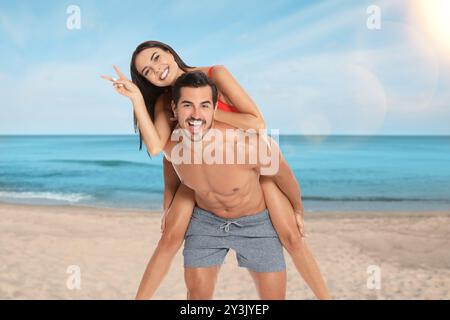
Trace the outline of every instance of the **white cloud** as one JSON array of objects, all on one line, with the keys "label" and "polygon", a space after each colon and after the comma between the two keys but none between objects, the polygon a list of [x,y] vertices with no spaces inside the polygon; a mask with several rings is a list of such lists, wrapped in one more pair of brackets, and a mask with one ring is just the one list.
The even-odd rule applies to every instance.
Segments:
[{"label": "white cloud", "polygon": [[9,79],[0,90],[3,101],[0,111],[0,133],[77,133],[81,134],[98,133],[133,133],[132,116],[132,107],[125,97],[119,96],[114,90],[110,83],[100,78],[100,74],[97,64],[89,62],[68,65],[55,63],[41,65],[29,71],[24,79],[17,81]]},{"label": "white cloud", "polygon": [[[261,108],[270,127],[282,129],[282,133],[377,133],[387,128],[414,131],[415,127],[428,130],[450,118],[450,97],[447,90],[450,85],[450,63],[434,51],[421,32],[402,20],[407,1],[373,1],[381,7],[384,20],[381,32],[370,32],[365,27],[367,2],[326,1],[312,4],[299,11],[268,23],[264,26],[240,30],[240,21],[228,27],[202,33],[206,36],[190,41],[179,39],[171,43],[188,64],[195,56],[204,66],[210,61],[227,65]],[[0,110],[0,133],[44,133],[49,132],[72,133],[132,133],[132,115],[130,102],[115,93],[109,83],[99,78],[99,73],[111,73],[111,63],[119,64],[127,74],[130,55],[142,34],[132,30],[137,27],[123,22],[112,30],[105,30],[107,22],[101,12],[93,13],[87,27],[100,30],[101,42],[96,43],[88,60],[69,62],[61,60],[50,63],[43,62],[29,66],[25,77],[0,75],[2,103]],[[0,13],[2,29],[15,44],[23,44],[30,36],[28,25],[21,25],[22,19],[4,18],[4,14]],[[160,15],[190,15],[183,8],[188,2],[182,2],[183,6],[163,7],[162,1],[151,8],[161,8]],[[162,27],[155,21],[155,29],[149,24],[148,33],[153,36]],[[80,44],[90,49],[94,44],[88,38]],[[341,43],[333,35],[345,37],[348,43]],[[213,61],[223,52],[224,61]],[[209,8],[219,10],[226,2]],[[199,7],[203,3],[194,3],[189,10]],[[223,46],[230,54],[219,50]],[[87,13],[89,8],[81,7]]]},{"label": "white cloud", "polygon": [[[294,133],[377,133],[383,130],[385,122],[402,121],[395,115],[414,112],[416,117],[427,114],[429,130],[433,131],[433,123],[441,120],[436,116],[429,115],[437,102],[433,97],[439,96],[439,58],[429,44],[428,40],[419,31],[407,24],[384,20],[381,31],[369,31],[365,26],[366,13],[364,3],[336,11],[329,2],[312,7],[309,12],[298,12],[287,18],[270,24],[265,28],[245,34],[245,38],[257,39],[252,42],[260,44],[246,51],[238,52],[226,63],[258,103],[270,126]],[[302,48],[317,48],[317,43],[330,41],[330,33],[344,34],[351,31],[356,40],[350,41],[350,46],[326,51],[303,52]],[[405,7],[407,3],[403,1],[379,1],[383,15],[387,17]],[[300,23],[313,11],[319,17],[311,23]],[[400,20],[406,17],[396,17]],[[298,19],[298,25],[293,24]]]},{"label": "white cloud", "polygon": [[13,17],[5,12],[0,12],[0,28],[1,32],[5,34],[14,44],[22,48],[28,38],[32,23],[34,20],[33,16],[28,12],[24,12],[18,17]]},{"label": "white cloud", "polygon": [[[258,97],[256,100],[261,108],[270,127],[280,129],[282,133],[328,134],[333,133],[377,133],[383,123],[386,112],[386,96],[383,88],[375,75],[365,68],[353,64],[347,59],[337,59],[334,55],[332,64],[328,55],[323,55],[285,62],[251,73],[246,83],[252,96]],[[265,79],[263,84],[259,85],[261,79]]]}]

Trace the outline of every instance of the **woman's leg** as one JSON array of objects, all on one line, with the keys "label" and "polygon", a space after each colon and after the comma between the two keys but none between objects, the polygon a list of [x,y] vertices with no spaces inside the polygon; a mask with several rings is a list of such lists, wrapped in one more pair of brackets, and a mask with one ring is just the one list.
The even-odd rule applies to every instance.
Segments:
[{"label": "woman's leg", "polygon": [[281,242],[289,253],[298,271],[311,289],[318,299],[329,299],[331,298],[319,268],[312,254],[307,245],[305,238],[300,235],[295,218],[293,208],[290,202],[270,177],[261,176],[260,181],[264,194],[266,203],[273,225],[279,236]]},{"label": "woman's leg", "polygon": [[172,164],[164,156],[163,161],[163,172],[164,184],[164,188],[163,207],[165,212],[169,208],[172,202],[176,192],[181,182]]},{"label": "woman's leg", "polygon": [[181,184],[176,193],[171,205],[166,214],[165,223],[165,230],[148,264],[140,284],[136,297],[136,299],[150,299],[159,286],[170,267],[173,258],[183,243],[184,237],[190,221],[195,203],[194,192],[185,185]]}]

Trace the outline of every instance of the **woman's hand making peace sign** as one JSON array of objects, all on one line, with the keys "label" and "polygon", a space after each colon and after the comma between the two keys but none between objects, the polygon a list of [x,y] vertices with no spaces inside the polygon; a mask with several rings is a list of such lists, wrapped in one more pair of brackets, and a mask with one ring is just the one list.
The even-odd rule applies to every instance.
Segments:
[{"label": "woman's hand making peace sign", "polygon": [[113,82],[113,85],[117,92],[122,95],[129,98],[133,102],[139,101],[143,101],[143,97],[141,92],[139,88],[130,80],[123,74],[117,66],[113,66],[116,72],[119,77],[118,79],[104,75],[100,75],[104,79]]}]

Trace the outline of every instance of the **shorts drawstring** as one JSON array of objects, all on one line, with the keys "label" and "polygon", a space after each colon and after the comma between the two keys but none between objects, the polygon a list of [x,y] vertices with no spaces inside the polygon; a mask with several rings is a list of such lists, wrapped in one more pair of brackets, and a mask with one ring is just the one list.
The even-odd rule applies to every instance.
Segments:
[{"label": "shorts drawstring", "polygon": [[226,231],[224,232],[228,233],[230,229],[230,225],[233,224],[239,227],[240,227],[244,226],[239,223],[235,221],[227,221],[229,222],[225,222],[220,225],[220,229]]}]

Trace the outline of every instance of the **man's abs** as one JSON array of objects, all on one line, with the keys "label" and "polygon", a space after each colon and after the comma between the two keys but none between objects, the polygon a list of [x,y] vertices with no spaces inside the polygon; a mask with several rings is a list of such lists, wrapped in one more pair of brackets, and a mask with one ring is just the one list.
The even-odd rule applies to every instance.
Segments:
[{"label": "man's abs", "polygon": [[219,193],[211,191],[196,191],[195,194],[197,205],[198,206],[203,209],[213,213],[218,216],[225,218],[234,218],[251,215],[260,212],[266,208],[263,194],[258,180],[258,185],[253,187],[236,190],[228,194]]}]

